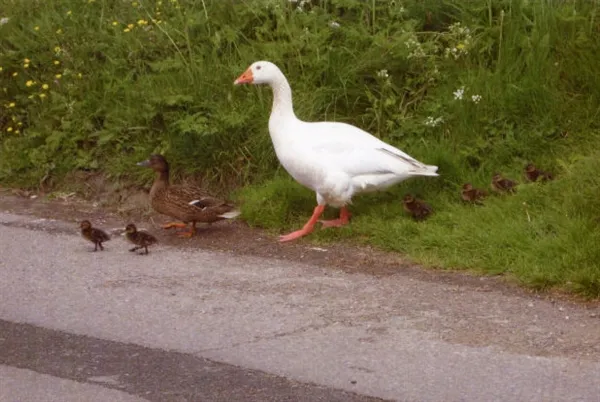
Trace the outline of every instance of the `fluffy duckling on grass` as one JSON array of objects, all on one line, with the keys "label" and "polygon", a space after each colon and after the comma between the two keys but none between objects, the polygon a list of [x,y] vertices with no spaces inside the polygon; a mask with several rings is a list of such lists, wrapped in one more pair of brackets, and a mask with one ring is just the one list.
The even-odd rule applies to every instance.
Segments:
[{"label": "fluffy duckling on grass", "polygon": [[488,193],[485,190],[474,188],[471,183],[466,183],[462,186],[461,193],[461,197],[464,201],[474,203],[481,204],[483,200],[487,197]]},{"label": "fluffy duckling on grass", "polygon": [[419,221],[424,219],[428,217],[433,211],[432,207],[424,201],[420,200],[409,194],[408,194],[403,197],[403,204],[404,210],[412,216],[415,220]]},{"label": "fluffy duckling on grass", "polygon": [[98,250],[98,246],[102,252],[104,249],[102,243],[110,240],[110,236],[107,233],[100,229],[92,227],[92,226],[89,220],[84,220],[80,222],[80,225],[82,237],[95,244],[94,252]]},{"label": "fluffy duckling on grass", "polygon": [[544,181],[553,180],[553,175],[549,172],[543,171],[538,169],[533,163],[528,163],[525,167],[524,172],[526,177],[530,182],[534,182],[538,180]]},{"label": "fluffy duckling on grass", "polygon": [[514,193],[516,189],[515,188],[518,183],[510,179],[505,178],[499,173],[494,173],[491,183],[491,187],[495,192],[500,193]]},{"label": "fluffy duckling on grass", "polygon": [[196,222],[211,223],[226,219],[236,218],[240,213],[233,204],[221,199],[212,196],[202,189],[187,185],[170,185],[169,178],[169,164],[163,155],[155,154],[145,161],[138,163],[139,166],[148,167],[156,171],[156,177],[149,194],[151,206],[157,212],[182,221],[183,222],[171,222],[163,226],[164,229],[177,228],[186,228],[188,223],[192,223],[191,230],[178,234],[182,237],[192,237],[196,232]]},{"label": "fluffy duckling on grass", "polygon": [[146,252],[141,254],[148,254],[148,246],[155,244],[159,241],[152,235],[142,230],[137,230],[137,227],[132,222],[126,226],[126,238],[132,243],[136,245],[136,246],[128,250],[131,252],[134,252],[138,250],[143,248]]}]

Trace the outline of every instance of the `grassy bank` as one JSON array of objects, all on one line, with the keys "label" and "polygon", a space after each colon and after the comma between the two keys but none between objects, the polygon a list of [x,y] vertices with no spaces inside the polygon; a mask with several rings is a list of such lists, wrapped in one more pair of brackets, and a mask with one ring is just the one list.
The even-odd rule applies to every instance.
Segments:
[{"label": "grassy bank", "polygon": [[[154,151],[163,153],[171,160],[175,174],[199,177],[215,189],[233,189],[243,208],[243,216],[250,224],[286,231],[303,223],[314,207],[314,194],[292,182],[278,166],[266,128],[271,98],[268,88],[237,88],[231,83],[253,60],[268,59],[279,65],[291,81],[297,115],[304,119],[345,121],[360,126],[427,163],[440,166],[441,178],[411,180],[382,193],[363,196],[355,199],[353,223],[347,229],[320,231],[312,237],[323,240],[348,238],[403,252],[421,263],[444,268],[466,268],[494,273],[510,273],[524,284],[541,289],[557,286],[592,297],[600,296],[598,175],[600,83],[599,5],[589,1],[527,1],[523,0],[369,1],[342,0],[291,2],[282,0],[146,1],[98,0],[53,2],[4,0],[2,10],[11,10],[0,29],[0,61],[2,85],[0,104],[0,182],[6,185],[37,186],[40,182],[57,183],[73,170],[105,171],[112,179],[146,184],[151,173],[134,165]],[[522,168],[529,160],[555,173],[558,179],[550,183],[521,185],[514,196],[490,198],[481,208],[462,204],[457,190],[466,181],[485,188],[495,170],[522,182]],[[436,213],[426,222],[416,223],[405,217],[399,200],[405,192],[417,193],[432,205]]]}]

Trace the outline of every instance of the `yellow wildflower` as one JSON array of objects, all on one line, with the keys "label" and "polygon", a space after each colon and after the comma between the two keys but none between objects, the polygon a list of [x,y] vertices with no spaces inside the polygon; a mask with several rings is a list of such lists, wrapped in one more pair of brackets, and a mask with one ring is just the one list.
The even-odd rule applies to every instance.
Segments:
[{"label": "yellow wildflower", "polygon": [[22,61],[25,63],[30,63],[30,59],[26,58]]},{"label": "yellow wildflower", "polygon": [[68,16],[72,15],[72,11],[70,10],[68,11],[67,12],[67,16]]},{"label": "yellow wildflower", "polygon": [[158,6],[162,5],[162,1],[159,0],[157,3]]},{"label": "yellow wildflower", "polygon": [[59,65],[60,63],[60,61],[56,60],[54,60],[53,64],[55,65]]},{"label": "yellow wildflower", "polygon": [[27,63],[22,66],[26,69],[29,67],[29,63],[28,65]]},{"label": "yellow wildflower", "polygon": [[77,75],[79,79],[80,78],[81,80],[82,76],[82,73],[78,73]]},{"label": "yellow wildflower", "polygon": [[4,71],[3,70],[2,66],[1,68],[0,66],[0,72]]},{"label": "yellow wildflower", "polygon": [[32,80],[28,80],[26,83],[27,88],[28,87],[32,87],[31,86],[35,85],[35,82]]},{"label": "yellow wildflower", "polygon": [[14,77],[18,76],[18,72],[15,72],[11,75]]},{"label": "yellow wildflower", "polygon": [[128,28],[126,28],[122,31],[125,32],[130,32],[130,29]]},{"label": "yellow wildflower", "polygon": [[17,124],[20,128],[23,124],[22,122],[18,122]]},{"label": "yellow wildflower", "polygon": [[61,48],[58,46],[57,45],[54,49],[55,53],[59,53],[61,52]]},{"label": "yellow wildflower", "polygon": [[113,21],[112,24],[113,26],[117,26],[118,24],[118,22],[117,21]]},{"label": "yellow wildflower", "polygon": [[62,34],[62,29],[59,28],[56,32],[56,34]]},{"label": "yellow wildflower", "polygon": [[39,26],[35,26],[34,29],[35,31],[39,31],[40,27]]},{"label": "yellow wildflower", "polygon": [[28,98],[31,99],[35,96],[33,95],[29,95]]},{"label": "yellow wildflower", "polygon": [[17,129],[16,131],[15,129],[15,134],[19,134],[20,132],[21,131]]},{"label": "yellow wildflower", "polygon": [[130,30],[134,28],[135,25],[133,24],[129,24],[128,23],[127,28],[131,29]]},{"label": "yellow wildflower", "polygon": [[461,50],[465,48],[465,45],[463,43],[459,43],[456,47],[457,49]]},{"label": "yellow wildflower", "polygon": [[132,2],[132,6],[135,7],[139,6],[138,5],[138,3],[136,2]]},{"label": "yellow wildflower", "polygon": [[12,132],[13,130],[13,128],[11,127],[9,127],[5,130],[8,132]]},{"label": "yellow wildflower", "polygon": [[39,97],[43,99],[44,97],[45,99],[46,95],[45,93],[41,93],[40,92]]},{"label": "yellow wildflower", "polygon": [[11,108],[15,107],[16,106],[15,102],[10,102],[12,103],[9,103],[8,107]]},{"label": "yellow wildflower", "polygon": [[62,74],[56,74],[55,77],[56,79],[60,79],[62,76]]},{"label": "yellow wildflower", "polygon": [[49,89],[49,85],[47,84],[43,84],[42,87],[42,89],[47,90]]}]

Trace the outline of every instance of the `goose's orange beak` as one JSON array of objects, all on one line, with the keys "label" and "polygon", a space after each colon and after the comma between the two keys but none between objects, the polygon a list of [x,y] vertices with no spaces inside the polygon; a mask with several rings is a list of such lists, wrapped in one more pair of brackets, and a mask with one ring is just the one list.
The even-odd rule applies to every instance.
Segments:
[{"label": "goose's orange beak", "polygon": [[234,85],[236,85],[248,83],[252,83],[254,79],[252,71],[249,67],[247,70],[234,81]]}]

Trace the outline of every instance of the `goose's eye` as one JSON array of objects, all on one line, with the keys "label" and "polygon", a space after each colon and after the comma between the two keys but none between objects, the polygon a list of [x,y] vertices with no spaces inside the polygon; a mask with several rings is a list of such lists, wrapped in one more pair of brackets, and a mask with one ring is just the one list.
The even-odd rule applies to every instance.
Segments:
[{"label": "goose's eye", "polygon": [[260,70],[261,68],[261,66],[259,65],[255,67],[257,68],[255,69]]}]

